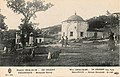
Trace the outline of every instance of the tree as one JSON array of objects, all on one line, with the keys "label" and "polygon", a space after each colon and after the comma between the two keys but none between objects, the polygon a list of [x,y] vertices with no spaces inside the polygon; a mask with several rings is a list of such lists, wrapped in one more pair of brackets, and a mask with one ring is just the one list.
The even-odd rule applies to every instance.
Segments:
[{"label": "tree", "polygon": [[0,15],[0,29],[6,30],[8,28],[4,21],[6,17],[1,14]]},{"label": "tree", "polygon": [[15,37],[16,30],[8,30],[3,32],[2,43],[3,44],[8,47],[10,47],[10,48],[14,46],[15,42],[14,36]]},{"label": "tree", "polygon": [[[3,35],[4,32],[3,31],[7,30],[8,27],[7,26],[4,21],[6,17],[1,14],[0,14],[0,43],[2,43],[2,40],[4,36]],[[4,30],[2,31],[2,30]]]},{"label": "tree", "polygon": [[[97,29],[104,28],[104,27],[111,28],[119,25],[119,18],[118,20],[119,16],[114,16],[112,14],[108,16],[104,15],[97,17],[89,18],[91,19],[87,20],[89,25],[89,27],[91,30],[97,28]],[[119,13],[117,14],[119,15]],[[114,15],[115,15],[115,14],[114,13]]]},{"label": "tree", "polygon": [[[22,33],[22,37],[21,37],[24,41],[22,42],[25,42],[25,34],[27,35],[27,39],[28,38],[30,34],[33,30],[33,23],[30,21],[33,16],[34,20],[37,16],[36,15],[37,12],[41,11],[45,11],[49,8],[53,6],[51,3],[46,4],[44,1],[40,0],[33,0],[32,2],[28,1],[26,2],[23,0],[6,0],[7,2],[7,7],[11,9],[16,13],[18,14],[22,14],[24,17],[25,18],[21,18],[22,25],[21,23],[19,27]],[[27,41],[28,43],[28,40]]]},{"label": "tree", "polygon": [[114,13],[110,15],[109,15],[106,21],[107,23],[105,24],[110,25],[110,27],[120,26],[119,25],[119,23],[120,13]]},{"label": "tree", "polygon": [[98,29],[103,28],[106,24],[107,19],[108,17],[104,15],[103,16],[95,17],[91,18],[88,20],[89,28],[92,30],[96,28]]}]

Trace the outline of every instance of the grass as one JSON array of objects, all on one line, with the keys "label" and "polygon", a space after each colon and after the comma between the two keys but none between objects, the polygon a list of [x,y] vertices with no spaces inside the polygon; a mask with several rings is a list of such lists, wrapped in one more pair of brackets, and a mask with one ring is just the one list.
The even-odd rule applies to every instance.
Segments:
[{"label": "grass", "polygon": [[[21,62],[23,63],[16,65],[19,66],[17,65],[24,66],[119,66],[119,48],[117,47],[115,51],[111,51],[107,50],[107,44],[101,44],[103,43],[99,44],[90,43],[88,44],[82,44],[76,43],[78,44],[73,44],[72,46],[68,47],[50,47],[49,46],[48,51],[52,52],[61,50],[61,52],[59,58],[55,59],[51,59],[49,60],[47,59],[47,55],[43,56],[38,56],[32,60],[28,62]],[[12,64],[14,64],[13,62]]]}]

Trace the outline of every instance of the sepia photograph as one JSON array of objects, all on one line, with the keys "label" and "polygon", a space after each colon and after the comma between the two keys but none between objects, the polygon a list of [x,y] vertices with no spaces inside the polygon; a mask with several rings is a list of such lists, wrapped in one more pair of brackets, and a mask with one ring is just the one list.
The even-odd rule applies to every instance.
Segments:
[{"label": "sepia photograph", "polygon": [[[32,66],[43,67],[41,66],[50,67],[100,67],[104,67],[108,66],[113,67],[119,67],[120,65],[120,53],[119,49],[120,45],[120,9],[119,4],[120,0],[0,0],[0,67],[9,66],[26,66],[24,67]],[[8,70],[11,72],[11,69]]]}]

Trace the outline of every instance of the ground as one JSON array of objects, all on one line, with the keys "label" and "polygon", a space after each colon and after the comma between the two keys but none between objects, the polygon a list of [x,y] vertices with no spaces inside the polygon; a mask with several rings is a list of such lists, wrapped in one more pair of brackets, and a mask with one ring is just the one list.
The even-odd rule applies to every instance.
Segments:
[{"label": "ground", "polygon": [[83,43],[85,44],[77,43],[72,43],[70,46],[66,47],[62,47],[59,45],[50,45],[53,46],[48,48],[50,48],[49,51],[52,52],[57,51],[61,51],[61,52],[58,58],[54,59],[47,59],[47,54],[41,55],[36,55],[36,57],[30,61],[29,62],[25,62],[18,64],[21,66],[119,66],[119,49],[118,44],[115,51],[109,51],[107,45],[107,43]]}]

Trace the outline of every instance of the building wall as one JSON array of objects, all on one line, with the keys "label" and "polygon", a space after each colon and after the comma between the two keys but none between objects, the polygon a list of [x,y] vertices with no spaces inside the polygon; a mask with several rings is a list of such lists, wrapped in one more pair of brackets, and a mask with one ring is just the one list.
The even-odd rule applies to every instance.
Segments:
[{"label": "building wall", "polygon": [[[87,37],[94,37],[94,33],[96,32],[87,32]],[[103,38],[103,32],[97,32],[97,38]]]},{"label": "building wall", "polygon": [[[78,29],[77,31],[78,35],[77,33],[77,38],[81,39],[87,37],[88,24],[87,22],[80,22],[82,23],[78,23],[78,28],[76,29]],[[81,32],[83,32],[83,36],[81,36]]]},{"label": "building wall", "polygon": [[36,43],[48,42],[52,42],[54,40],[51,38],[46,38],[38,37],[34,40],[36,40]]},{"label": "building wall", "polygon": [[[75,39],[79,38],[80,39],[86,37],[87,37],[87,33],[88,25],[86,22],[82,21],[66,21],[62,23],[62,30],[61,35],[65,37],[66,35],[70,41],[70,39]],[[83,32],[83,36],[81,37],[80,33]],[[71,35],[73,31],[73,36],[71,36]]]},{"label": "building wall", "polygon": [[44,38],[44,41],[47,42],[53,42],[53,39],[51,38]]},{"label": "building wall", "polygon": [[44,42],[44,38],[40,37],[36,38],[35,37],[36,43],[39,43]]},{"label": "building wall", "polygon": [[[68,39],[77,39],[77,22],[73,21],[69,22],[69,24],[67,32],[68,36],[67,34]],[[73,37],[72,35],[73,32]],[[71,34],[71,32],[72,32],[72,33]]]},{"label": "building wall", "polygon": [[67,36],[68,35],[67,32],[69,25],[69,23],[67,22],[62,22],[62,30],[61,28],[62,32],[61,30],[61,36]]}]

